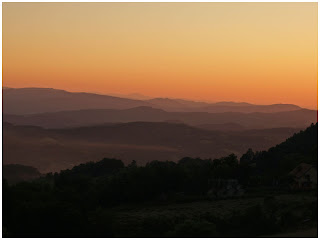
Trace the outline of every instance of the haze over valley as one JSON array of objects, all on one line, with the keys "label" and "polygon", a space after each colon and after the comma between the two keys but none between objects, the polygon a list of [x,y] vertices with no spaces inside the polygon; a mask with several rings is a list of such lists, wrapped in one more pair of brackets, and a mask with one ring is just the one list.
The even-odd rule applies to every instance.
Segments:
[{"label": "haze over valley", "polygon": [[2,193],[2,237],[13,238],[197,238],[318,237],[318,2],[82,2],[2,2],[2,8],[2,94],[2,160],[3,164]]},{"label": "haze over valley", "polygon": [[317,120],[317,111],[302,108],[298,106],[289,104],[257,105],[246,103],[227,102],[209,103],[166,98],[160,99],[138,100],[87,93],[73,93],[62,90],[35,88],[25,88],[19,89],[3,88],[3,132],[4,164],[19,164],[36,167],[41,173],[60,171],[91,160],[97,161],[107,156],[122,159],[126,165],[135,159],[139,165],[144,165],[153,160],[168,161],[177,161],[185,156],[207,158],[217,158],[233,153],[240,156],[249,148],[259,151],[267,149],[285,140]]}]

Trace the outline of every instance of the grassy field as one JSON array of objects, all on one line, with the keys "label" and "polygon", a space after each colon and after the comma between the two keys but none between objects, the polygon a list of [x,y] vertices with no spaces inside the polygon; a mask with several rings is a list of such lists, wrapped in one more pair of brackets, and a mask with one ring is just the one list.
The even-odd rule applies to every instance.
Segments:
[{"label": "grassy field", "polygon": [[[300,227],[292,229],[290,221],[294,219],[298,219],[297,221],[301,222],[301,227],[306,227],[303,225],[314,224],[310,219],[312,213],[307,206],[317,201],[317,196],[314,194],[282,194],[274,196],[231,199],[211,201],[205,200],[186,203],[173,203],[169,204],[163,203],[156,206],[133,206],[119,207],[116,209],[116,223],[119,236],[138,236],[143,232],[149,232],[145,230],[150,227],[151,235],[155,233],[159,229],[170,229],[175,225],[189,221],[197,222],[210,221],[215,222],[214,218],[227,219],[236,214],[244,214],[251,208],[258,206],[264,206],[265,209],[271,201],[271,206],[276,206],[275,214],[278,221],[284,215],[289,212],[291,214],[288,218],[288,226],[279,232],[298,231]],[[303,236],[304,233],[306,237],[310,235],[315,236],[314,231],[302,230],[296,234]]]},{"label": "grassy field", "polygon": [[318,238],[318,228],[316,227],[311,227],[311,228],[298,231],[289,232],[276,234],[264,236],[261,237],[272,238]]}]

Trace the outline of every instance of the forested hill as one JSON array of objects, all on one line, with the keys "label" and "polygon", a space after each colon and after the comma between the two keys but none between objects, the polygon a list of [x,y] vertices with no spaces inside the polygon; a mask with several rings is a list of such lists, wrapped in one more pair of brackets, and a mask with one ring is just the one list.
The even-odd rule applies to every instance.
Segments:
[{"label": "forested hill", "polygon": [[[6,180],[3,181],[3,235],[9,237],[185,237],[195,236],[212,237],[250,237],[261,236],[300,226],[305,219],[310,219],[317,225],[316,219],[317,205],[316,197],[304,195],[311,200],[302,200],[302,204],[296,206],[297,195],[291,195],[292,200],[287,198],[281,202],[270,199],[269,193],[264,187],[271,189],[277,194],[276,190],[290,191],[284,177],[300,162],[317,163],[317,123],[267,151],[254,153],[249,151],[241,157],[240,163],[234,154],[217,159],[182,158],[178,163],[153,161],[139,167],[134,161],[126,166],[118,159],[105,159],[99,162],[82,164],[71,169],[48,175],[34,181],[8,185]],[[214,184],[218,180],[238,182],[245,188],[245,197],[234,200],[223,200],[208,202],[220,192]],[[221,217],[222,212],[216,213],[205,205],[216,206],[220,209],[227,206],[230,201],[236,202],[245,201],[249,204],[245,210],[243,205],[227,207],[233,214]],[[181,208],[170,215],[171,211],[185,202],[194,203],[196,215]],[[136,215],[128,209],[145,209],[148,205],[152,213]],[[304,213],[294,218],[292,212],[298,208]],[[283,183],[275,186],[272,180],[277,176]],[[158,214],[153,210],[163,205],[166,212],[162,210]],[[199,215],[199,206],[205,208],[205,213]]]},{"label": "forested hill", "polygon": [[318,123],[313,124],[305,130],[295,134],[291,137],[277,146],[271,148],[267,151],[258,152],[254,153],[250,150],[239,160],[244,164],[249,164],[256,163],[257,168],[262,173],[272,173],[276,175],[280,175],[286,173],[291,170],[295,167],[301,162],[312,164],[317,166],[318,162]]}]

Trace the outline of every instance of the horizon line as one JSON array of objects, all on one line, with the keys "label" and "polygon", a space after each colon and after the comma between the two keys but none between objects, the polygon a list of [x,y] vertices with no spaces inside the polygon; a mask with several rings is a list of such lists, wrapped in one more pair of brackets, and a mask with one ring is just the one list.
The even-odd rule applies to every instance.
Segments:
[{"label": "horizon line", "polygon": [[[318,110],[318,107],[309,107],[311,106],[306,107],[299,105],[291,103],[277,103],[261,104],[249,102],[241,101],[221,100],[217,101],[207,100],[194,99],[180,98],[172,98],[165,96],[151,96],[145,95],[141,93],[136,92],[128,93],[105,93],[101,92],[79,91],[73,91],[59,88],[49,87],[14,87],[2,86],[2,89],[49,89],[68,92],[71,93],[83,93],[99,95],[104,96],[108,96],[126,99],[141,101],[146,101],[154,99],[162,99],[179,100],[190,101],[194,102],[211,104],[224,103],[240,103],[260,106],[277,105],[294,105],[299,107],[303,109]],[[136,95],[140,95],[146,98],[147,99],[130,98],[130,95]]]}]

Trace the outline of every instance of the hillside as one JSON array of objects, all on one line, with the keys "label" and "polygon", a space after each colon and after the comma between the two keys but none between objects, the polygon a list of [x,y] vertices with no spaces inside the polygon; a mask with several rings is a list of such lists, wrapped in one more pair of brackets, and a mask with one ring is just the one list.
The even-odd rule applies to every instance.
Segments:
[{"label": "hillside", "polygon": [[146,102],[148,102],[152,104],[157,108],[159,108],[168,111],[180,111],[187,112],[200,111],[206,107],[211,105],[210,104],[205,102],[199,102],[187,100],[178,99],[162,98],[153,98],[155,99],[150,99]]},{"label": "hillside", "polygon": [[62,111],[68,110],[91,109],[97,109],[106,108],[119,109],[130,108],[140,106],[152,106],[148,103],[143,101],[96,94],[79,92],[70,92],[49,88],[5,88],[3,91],[3,113],[8,114],[27,114]]},{"label": "hillside", "polygon": [[27,181],[38,178],[41,176],[40,172],[35,168],[30,166],[26,166],[17,164],[10,164],[8,165],[3,165],[3,178],[5,178],[8,182],[10,184],[14,184],[18,182],[25,181]]},{"label": "hillside", "polygon": [[134,96],[130,99],[130,95],[126,97],[118,97],[99,94],[80,92],[70,92],[63,90],[48,88],[3,88],[3,114],[15,114],[19,115],[39,113],[89,109],[125,109],[144,106],[152,107],[172,112],[209,112],[213,113],[236,112],[250,113],[257,112],[269,113],[301,110],[299,106],[288,104],[257,105],[246,103],[226,102],[210,103],[179,99],[161,98],[138,100]]},{"label": "hillside", "polygon": [[282,104],[262,105],[257,105],[245,103],[239,104],[233,103],[235,104],[227,103],[219,103],[217,104],[211,104],[210,106],[204,107],[202,109],[203,111],[210,112],[239,112],[248,113],[257,112],[270,113],[288,111],[292,111],[301,110],[302,108],[296,105],[290,104]]},{"label": "hillside", "polygon": [[289,111],[301,110],[302,108],[296,105],[292,104],[281,104],[261,105],[253,104],[242,102],[223,102],[211,103],[201,102],[186,100],[178,99],[160,98],[151,99],[146,101],[153,104],[155,108],[160,108],[167,111],[172,111],[195,112],[203,112],[218,113],[231,112],[254,113],[254,112],[271,113]]},{"label": "hillside", "polygon": [[289,172],[300,163],[309,163],[313,165],[318,166],[318,123],[313,124],[305,130],[294,134],[294,135],[282,143],[271,148],[268,151],[258,152],[255,157],[255,161],[260,171],[268,174],[272,173],[277,175]]},{"label": "hillside", "polygon": [[[231,154],[220,158],[206,159],[185,157],[176,162],[168,161],[153,161],[143,166],[138,166],[134,161],[125,165],[121,160],[113,158],[104,158],[96,162],[91,160],[58,173],[50,173],[29,183],[23,182],[16,185],[8,185],[6,180],[3,181],[4,232],[7,237],[138,237],[189,237],[246,238],[264,236],[309,236],[316,237],[318,196],[317,190],[291,191],[286,184],[274,185],[274,181],[264,182],[256,180],[261,179],[261,173],[254,170],[260,166],[252,166],[253,171],[248,171],[235,155]],[[265,152],[280,160],[289,156],[296,165],[295,156],[299,156],[300,160],[305,161],[309,159],[314,163],[318,159],[315,150],[317,138],[317,124],[292,136],[282,143]],[[284,171],[275,177],[285,184],[288,172]],[[214,185],[215,182],[232,182],[225,186]],[[283,165],[291,169],[290,161]],[[274,178],[270,171],[266,168],[268,176]],[[313,230],[306,235],[300,231]],[[257,153],[260,160],[264,157]],[[54,225],[56,231],[51,231]],[[256,189],[251,188],[254,183]]]},{"label": "hillside", "polygon": [[59,171],[90,160],[94,161],[107,157],[112,157],[122,159],[127,165],[131,160],[135,160],[141,165],[152,160],[171,161],[176,161],[185,156],[208,158],[224,156],[233,153],[239,155],[243,153],[251,147],[257,150],[264,150],[283,141],[299,129],[291,128],[263,130],[256,130],[241,132],[222,132],[205,130],[181,124],[161,122],[134,122],[130,123],[121,123],[96,126],[65,129],[44,129],[39,127],[29,126],[15,126],[4,122],[3,129],[3,160],[4,164],[10,164],[14,163],[32,166],[39,168],[40,172]]},{"label": "hillside", "polygon": [[76,127],[94,125],[107,123],[128,122],[142,121],[146,122],[179,121],[189,125],[197,126],[197,125],[220,124],[224,124],[232,122],[248,129],[289,127],[294,128],[304,128],[317,121],[317,111],[305,109],[294,111],[271,113],[242,113],[234,112],[218,113],[196,112],[167,112],[163,110],[150,107],[137,107],[128,109],[95,109],[55,112],[24,115],[13,115],[3,114],[3,120],[17,125],[28,125],[39,126],[47,128],[57,128]]},{"label": "hillside", "polygon": [[245,130],[245,129],[242,125],[231,122],[227,122],[229,123],[215,124],[205,124],[197,125],[198,128],[209,130],[218,131],[238,131]]}]

